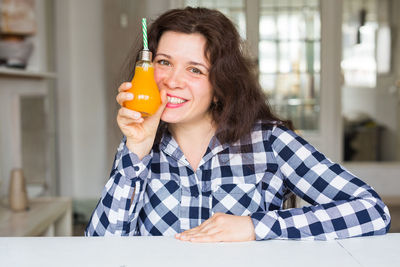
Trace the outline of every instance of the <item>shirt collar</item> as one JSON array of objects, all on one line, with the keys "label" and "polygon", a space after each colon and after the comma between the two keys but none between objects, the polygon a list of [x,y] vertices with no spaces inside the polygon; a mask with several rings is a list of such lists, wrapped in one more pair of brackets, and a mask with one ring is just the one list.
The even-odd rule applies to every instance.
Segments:
[{"label": "shirt collar", "polygon": [[185,165],[189,165],[189,164],[175,139],[173,137],[168,130],[166,130],[163,135],[160,144],[160,150],[161,150],[168,155],[172,157],[182,164]]},{"label": "shirt collar", "polygon": [[[165,153],[174,158],[182,164],[185,165],[190,165],[176,141],[167,129],[163,135],[160,144],[160,149]],[[211,139],[207,149],[200,162],[198,167],[202,166],[205,163],[211,159],[216,155],[230,146],[226,143],[221,143],[218,138],[214,135]]]}]

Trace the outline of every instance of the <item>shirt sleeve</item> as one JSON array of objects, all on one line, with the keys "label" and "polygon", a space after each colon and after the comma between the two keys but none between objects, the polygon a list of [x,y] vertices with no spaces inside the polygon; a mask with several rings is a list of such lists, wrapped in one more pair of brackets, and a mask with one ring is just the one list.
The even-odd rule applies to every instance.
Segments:
[{"label": "shirt sleeve", "polygon": [[126,137],[124,137],[118,148],[114,161],[110,177],[104,188],[100,199],[90,219],[85,231],[85,236],[99,236],[116,235],[120,236],[129,235],[135,235],[136,226],[139,213],[143,206],[144,193],[152,155],[150,154],[139,160],[138,156],[130,151],[126,145]]},{"label": "shirt sleeve", "polygon": [[284,180],[284,184],[293,192],[312,205],[307,207],[261,212],[257,212],[251,215],[254,225],[257,240],[270,239],[304,239],[327,240],[360,236],[377,235],[385,234],[389,230],[391,218],[387,207],[372,187],[363,182],[340,165],[332,162],[303,139],[292,131],[282,127],[274,127],[269,140],[279,168],[280,175]]}]

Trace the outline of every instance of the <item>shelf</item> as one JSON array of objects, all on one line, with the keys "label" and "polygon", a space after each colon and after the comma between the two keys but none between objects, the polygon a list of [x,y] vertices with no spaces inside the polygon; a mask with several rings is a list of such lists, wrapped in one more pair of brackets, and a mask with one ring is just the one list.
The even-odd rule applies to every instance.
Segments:
[{"label": "shelf", "polygon": [[41,197],[39,198],[34,198],[29,200],[29,209],[25,211],[15,212],[8,208],[8,204],[2,203],[0,205],[0,236],[58,236],[70,236],[72,233],[72,203],[70,198],[62,197]]},{"label": "shelf", "polygon": [[44,72],[25,70],[15,69],[3,67],[0,67],[0,77],[3,76],[10,76],[24,78],[44,79],[54,79],[56,78],[56,74],[52,72]]}]

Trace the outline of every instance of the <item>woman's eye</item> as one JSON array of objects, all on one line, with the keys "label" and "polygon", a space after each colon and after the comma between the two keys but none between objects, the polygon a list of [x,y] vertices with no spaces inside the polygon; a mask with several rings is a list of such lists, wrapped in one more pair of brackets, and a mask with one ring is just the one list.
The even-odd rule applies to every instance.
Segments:
[{"label": "woman's eye", "polygon": [[197,74],[202,74],[202,72],[197,68],[190,68],[190,72]]},{"label": "woman's eye", "polygon": [[161,65],[169,66],[170,64],[167,60],[161,59],[162,60],[158,60],[157,63]]}]

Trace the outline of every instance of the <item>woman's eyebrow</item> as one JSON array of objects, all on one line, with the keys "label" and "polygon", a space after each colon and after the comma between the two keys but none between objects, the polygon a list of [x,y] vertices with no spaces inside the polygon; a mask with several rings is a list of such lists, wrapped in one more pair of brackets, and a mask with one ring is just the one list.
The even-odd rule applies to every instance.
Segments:
[{"label": "woman's eyebrow", "polygon": [[[209,68],[204,64],[199,62],[193,61],[189,61],[188,64],[197,66],[201,66],[205,68],[208,72],[209,70]],[[163,56],[169,59],[173,58],[169,55],[164,53],[158,53],[154,56],[156,57],[159,56]]]},{"label": "woman's eyebrow", "polygon": [[200,66],[204,67],[207,71],[209,71],[208,67],[205,65],[201,63],[193,61],[191,61],[187,62],[191,65]]},{"label": "woman's eyebrow", "polygon": [[172,57],[168,55],[163,53],[156,53],[155,57],[159,56],[163,56],[169,58],[170,58]]}]

